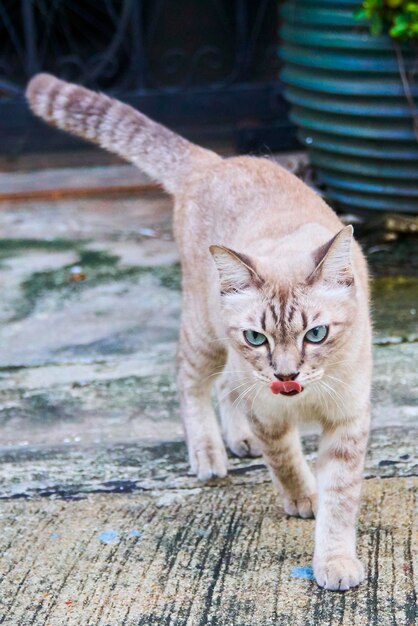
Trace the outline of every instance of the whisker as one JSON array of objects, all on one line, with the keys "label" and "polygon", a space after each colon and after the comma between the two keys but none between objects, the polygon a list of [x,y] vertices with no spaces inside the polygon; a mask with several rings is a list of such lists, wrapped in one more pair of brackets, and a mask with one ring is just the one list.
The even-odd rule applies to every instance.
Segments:
[{"label": "whisker", "polygon": [[256,399],[261,391],[262,391],[263,387],[262,385],[256,392],[252,401],[250,412],[250,419],[254,418],[253,417],[253,412],[254,404],[256,400]]},{"label": "whisker", "polygon": [[249,384],[251,383],[247,383],[248,387],[241,392],[238,396],[233,403],[231,407],[231,409],[232,411],[240,400],[244,393],[245,393],[249,390],[248,389],[252,387],[253,386]]},{"label": "whisker", "polygon": [[344,413],[343,407],[340,404],[339,400],[344,400],[333,388],[322,380],[317,384],[319,384],[324,388],[324,392],[328,395],[335,404],[342,414]]},{"label": "whisker", "polygon": [[334,404],[336,402],[335,401],[328,390],[322,387],[321,383],[319,381],[318,384],[318,391],[319,389],[321,395],[321,399],[324,403],[324,413],[327,409],[327,401],[326,403],[327,395]]},{"label": "whisker", "polygon": [[245,395],[241,398],[241,403],[244,400],[245,396],[251,396],[251,393],[256,390],[257,386],[258,383],[256,382]]},{"label": "whisker", "polygon": [[238,409],[238,407],[241,402],[245,397],[246,395],[252,391],[257,384],[258,383],[253,383],[253,385],[249,386],[247,389],[242,392],[234,402],[232,406],[232,409]]},{"label": "whisker", "polygon": [[313,383],[312,385],[319,394],[319,400],[321,405],[321,409],[325,411],[326,407],[326,402],[325,402],[322,389],[318,383]]},{"label": "whisker", "polygon": [[218,398],[219,403],[220,402],[224,400],[234,391],[235,391],[245,385],[250,383],[252,380],[252,378],[248,378],[245,380],[239,385],[231,389],[228,389],[225,394],[222,395],[222,397]]},{"label": "whisker", "polygon": [[331,390],[330,391],[334,393],[336,397],[337,397],[343,402],[345,402],[345,398],[331,385],[322,380],[323,385],[324,385]]},{"label": "whisker", "polygon": [[351,387],[349,384],[337,377],[332,376],[328,374],[324,374],[324,376],[325,376],[340,383],[344,385],[350,389]]}]

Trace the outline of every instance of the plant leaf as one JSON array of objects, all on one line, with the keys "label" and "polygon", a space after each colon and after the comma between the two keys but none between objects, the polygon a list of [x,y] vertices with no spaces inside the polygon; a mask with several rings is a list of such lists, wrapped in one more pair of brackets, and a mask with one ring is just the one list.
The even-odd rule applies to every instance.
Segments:
[{"label": "plant leaf", "polygon": [[382,33],[383,27],[383,21],[382,16],[375,12],[374,12],[371,17],[370,28],[371,34],[374,36],[378,36]]},{"label": "plant leaf", "polygon": [[365,9],[364,8],[360,8],[356,10],[353,15],[354,19],[359,20],[359,21],[364,20],[368,18],[368,15]]}]

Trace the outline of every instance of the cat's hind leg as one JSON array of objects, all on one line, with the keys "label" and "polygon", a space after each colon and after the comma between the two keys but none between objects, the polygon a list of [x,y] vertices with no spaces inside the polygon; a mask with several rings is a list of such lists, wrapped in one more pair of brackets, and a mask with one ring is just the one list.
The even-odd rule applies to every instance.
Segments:
[{"label": "cat's hind leg", "polygon": [[180,397],[180,409],[185,432],[190,464],[192,470],[200,480],[207,480],[213,477],[223,477],[227,475],[228,463],[226,451],[222,438],[219,424],[211,402],[211,388],[217,373],[221,371],[225,360],[225,354],[213,343],[207,342],[203,332],[189,322],[185,324],[184,317],[180,333],[180,338],[178,358],[178,386]]},{"label": "cat's hind leg", "polygon": [[223,433],[226,444],[233,454],[239,457],[251,456],[256,457],[261,455],[261,445],[249,426],[248,413],[251,409],[251,404],[258,389],[257,384],[253,379],[242,373],[235,371],[232,361],[228,360],[224,371],[216,382],[216,389]]}]

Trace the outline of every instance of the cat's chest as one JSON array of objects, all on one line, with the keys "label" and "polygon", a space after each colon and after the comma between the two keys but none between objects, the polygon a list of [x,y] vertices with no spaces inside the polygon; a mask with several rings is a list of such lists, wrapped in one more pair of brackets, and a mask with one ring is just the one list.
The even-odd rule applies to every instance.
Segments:
[{"label": "cat's chest", "polygon": [[292,396],[274,395],[268,387],[259,393],[251,405],[250,409],[263,423],[267,424],[282,420],[301,423],[321,421],[322,414],[320,404],[315,394],[310,390],[306,390],[299,394]]}]

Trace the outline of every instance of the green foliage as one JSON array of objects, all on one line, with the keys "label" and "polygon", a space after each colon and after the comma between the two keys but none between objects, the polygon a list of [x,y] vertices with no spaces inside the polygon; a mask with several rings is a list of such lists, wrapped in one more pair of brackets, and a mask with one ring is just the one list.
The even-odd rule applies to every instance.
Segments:
[{"label": "green foliage", "polygon": [[392,38],[403,41],[418,38],[418,0],[414,1],[408,0],[363,0],[361,7],[355,12],[354,17],[360,21],[368,20],[371,34],[377,36],[386,30]]}]

